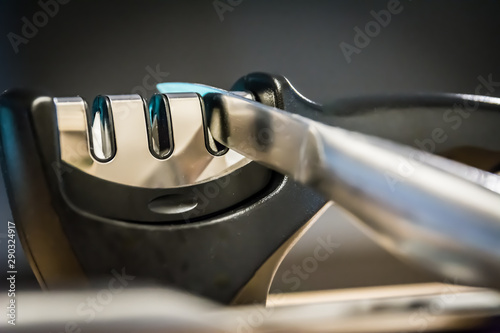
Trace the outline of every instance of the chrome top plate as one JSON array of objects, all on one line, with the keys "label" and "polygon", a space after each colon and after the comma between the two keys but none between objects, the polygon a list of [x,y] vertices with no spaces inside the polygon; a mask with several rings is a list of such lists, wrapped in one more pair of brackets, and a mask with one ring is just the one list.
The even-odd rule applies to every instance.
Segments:
[{"label": "chrome top plate", "polygon": [[[61,160],[86,173],[108,181],[141,188],[172,188],[188,186],[206,182],[226,175],[249,163],[251,161],[231,149],[217,157],[207,150],[208,141],[213,140],[204,122],[203,109],[203,101],[197,92],[163,94],[169,113],[172,147],[170,154],[157,154],[159,148],[158,129],[159,125],[152,112],[145,104],[143,99],[138,95],[116,95],[100,97],[107,100],[107,111],[88,110],[86,102],[81,97],[61,98],[53,98],[56,108]],[[190,91],[196,91],[195,84]]]}]

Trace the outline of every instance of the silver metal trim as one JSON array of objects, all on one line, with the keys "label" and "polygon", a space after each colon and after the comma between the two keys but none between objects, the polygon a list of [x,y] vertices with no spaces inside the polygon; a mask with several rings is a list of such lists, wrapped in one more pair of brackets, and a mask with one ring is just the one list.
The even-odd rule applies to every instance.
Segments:
[{"label": "silver metal trim", "polygon": [[[81,97],[61,98],[53,98],[56,108],[61,160],[90,175],[109,181],[126,185],[145,188],[177,188],[202,183],[224,176],[249,163],[250,160],[231,150],[221,156],[214,156],[207,151],[205,140],[202,102],[200,96],[195,93],[163,94],[167,100],[170,107],[173,132],[172,136],[174,148],[172,154],[164,159],[157,158],[150,152],[151,130],[147,128],[149,119],[144,101],[139,95],[118,95],[102,96],[109,102],[109,111],[113,127],[98,121],[88,125],[87,103]],[[111,153],[112,145],[99,143],[110,141],[114,135],[115,151]],[[106,141],[98,141],[104,134]],[[91,149],[97,157],[92,156]],[[90,134],[94,138],[89,140]],[[96,120],[102,119],[96,116]]]}]

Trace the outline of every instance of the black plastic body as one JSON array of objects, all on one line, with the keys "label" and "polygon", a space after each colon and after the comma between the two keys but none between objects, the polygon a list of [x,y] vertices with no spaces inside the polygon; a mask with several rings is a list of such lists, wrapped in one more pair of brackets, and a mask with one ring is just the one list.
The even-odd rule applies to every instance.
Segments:
[{"label": "black plastic body", "polygon": [[[325,201],[321,196],[275,173],[251,163],[232,177],[220,197],[212,199],[210,207],[189,217],[148,215],[144,209],[145,204],[158,196],[179,196],[185,199],[197,200],[192,194],[205,186],[182,189],[148,190],[125,187],[90,178],[60,161],[55,127],[54,106],[50,98],[27,92],[11,91],[0,97],[0,117],[1,161],[13,214],[33,266],[41,282],[56,287],[61,283],[48,283],[62,277],[74,280],[79,274],[89,278],[91,285],[101,283],[114,271],[124,271],[135,278],[133,283],[154,282],[175,286],[227,304],[272,253],[323,206]],[[443,94],[437,95],[387,96],[345,99],[323,107],[309,101],[298,94],[284,77],[255,72],[244,77],[233,86],[233,90],[252,92],[257,101],[330,124],[386,138],[444,155],[453,155],[453,151],[467,147],[489,152],[500,152],[500,113],[497,104],[485,100],[477,101],[471,96]],[[457,105],[471,105],[475,105],[467,118],[458,119]],[[434,141],[436,128],[446,133],[446,140]],[[490,161],[486,169],[493,172],[500,164],[500,159]],[[92,197],[87,196],[88,192],[97,193]]]},{"label": "black plastic body", "polygon": [[[178,287],[223,303],[228,303],[272,253],[323,206],[325,200],[312,191],[299,185],[280,175],[253,163],[222,179],[188,188],[149,190],[129,187],[96,179],[60,161],[54,105],[51,98],[24,91],[11,91],[3,94],[0,100],[0,133],[2,152],[2,168],[15,221],[25,248],[30,255],[31,264],[40,282],[50,288],[71,284],[77,279],[80,270],[91,286],[98,286],[108,281],[114,270],[134,277],[133,283],[137,286],[154,283]],[[155,214],[144,208],[154,198],[168,196],[193,200],[205,200],[195,193],[205,193],[206,186],[220,186],[218,195],[208,199],[206,207],[188,215],[168,215]]]}]

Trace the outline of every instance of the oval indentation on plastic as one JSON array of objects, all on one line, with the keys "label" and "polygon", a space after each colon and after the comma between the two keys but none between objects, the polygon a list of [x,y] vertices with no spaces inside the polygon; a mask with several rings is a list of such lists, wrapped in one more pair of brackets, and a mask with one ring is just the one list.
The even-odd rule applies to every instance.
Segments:
[{"label": "oval indentation on plastic", "polygon": [[192,210],[197,207],[198,203],[189,200],[179,195],[166,195],[152,200],[148,205],[148,208],[153,212],[161,214],[179,214],[187,212]]}]

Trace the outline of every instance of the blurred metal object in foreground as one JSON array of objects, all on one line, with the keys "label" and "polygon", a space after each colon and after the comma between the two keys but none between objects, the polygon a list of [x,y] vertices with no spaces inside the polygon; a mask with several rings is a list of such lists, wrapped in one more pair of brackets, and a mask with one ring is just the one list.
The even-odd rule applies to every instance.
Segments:
[{"label": "blurred metal object in foreground", "polygon": [[[380,244],[392,251],[446,277],[455,284],[500,288],[500,204],[498,171],[500,167],[500,101],[492,97],[454,94],[399,96],[337,100],[327,107],[311,102],[298,93],[285,78],[255,72],[238,80],[229,92],[210,87],[184,83],[162,83],[146,109],[142,96],[96,96],[93,110],[87,109],[82,98],[56,98],[22,90],[10,90],[0,96],[0,158],[12,212],[21,241],[42,286],[55,290],[65,286],[89,285],[95,287],[118,267],[123,267],[142,284],[152,282],[178,288],[223,304],[270,303],[269,287],[283,259],[296,242],[323,213],[333,200],[375,231]],[[451,108],[459,103],[476,109],[458,133],[446,120]],[[452,128],[439,145],[424,136],[429,133],[435,139],[436,125]],[[413,166],[410,175],[401,170],[401,164]],[[463,159],[471,149],[480,158]]]},{"label": "blurred metal object in foreground", "polygon": [[[500,176],[384,139],[331,126],[228,93],[208,94],[204,97],[208,112],[212,113],[210,128],[214,138],[233,150],[315,189],[347,210],[375,233],[380,244],[399,256],[413,261],[449,279],[457,279],[462,283],[500,289]],[[402,169],[406,165],[410,165],[411,169]]]},{"label": "blurred metal object in foreground", "polygon": [[[0,331],[5,332],[39,333],[58,332],[90,332],[97,333],[114,332],[140,333],[177,332],[363,332],[415,332],[445,330],[465,330],[477,332],[496,323],[490,321],[500,314],[500,294],[489,290],[449,284],[423,284],[392,287],[363,288],[346,290],[271,295],[267,306],[253,305],[233,307],[221,306],[198,297],[167,289],[124,289],[108,298],[109,290],[98,290],[42,293],[38,292],[22,292],[17,298],[20,309],[16,325],[8,325],[4,319],[0,324]],[[4,298],[0,303],[2,307],[7,305]]]}]

